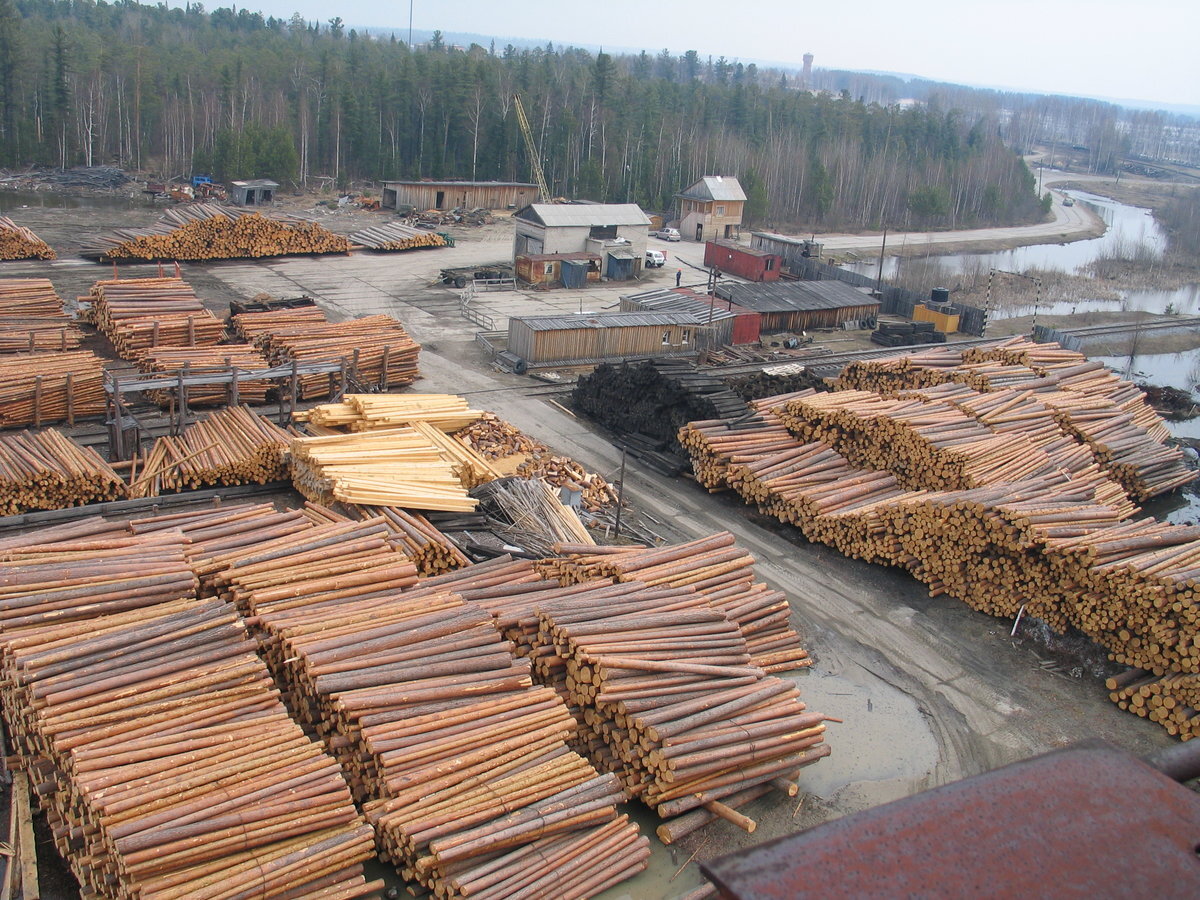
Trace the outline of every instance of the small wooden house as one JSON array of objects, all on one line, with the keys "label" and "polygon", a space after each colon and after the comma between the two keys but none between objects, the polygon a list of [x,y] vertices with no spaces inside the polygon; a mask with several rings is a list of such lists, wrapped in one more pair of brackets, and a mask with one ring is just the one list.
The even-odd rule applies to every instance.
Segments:
[{"label": "small wooden house", "polygon": [[704,261],[705,267],[714,268],[723,273],[729,273],[750,281],[759,282],[780,280],[781,258],[776,254],[743,246],[732,241],[715,240],[706,242]]},{"label": "small wooden house", "polygon": [[515,269],[517,278],[532,285],[559,285],[569,288],[584,287],[590,283],[598,283],[601,278],[601,268],[602,258],[596,253],[577,252],[557,254],[532,254],[517,256],[515,260]]},{"label": "small wooden house", "polygon": [[381,207],[395,209],[406,205],[421,210],[481,209],[521,208],[538,198],[538,187],[533,184],[510,182],[438,181],[409,180],[405,181],[382,181]]},{"label": "small wooden house", "polygon": [[798,332],[810,329],[839,327],[844,322],[868,319],[878,315],[880,301],[842,281],[817,281],[778,282],[761,284],[729,283],[718,284],[715,292],[718,297],[761,314],[761,333]]},{"label": "small wooden house", "polygon": [[279,187],[279,183],[266,179],[255,179],[244,181],[234,181],[230,183],[229,199],[233,203],[240,206],[258,206],[271,204]]},{"label": "small wooden house", "polygon": [[733,177],[717,176],[705,176],[684,191],[676,195],[680,203],[680,221],[679,230],[682,239],[701,242],[716,238],[732,238],[740,227],[747,198],[737,179]]},{"label": "small wooden house", "polygon": [[562,364],[589,364],[642,356],[689,355],[699,352],[702,333],[707,334],[707,329],[690,313],[670,311],[651,313],[634,313],[574,314],[509,318],[507,351],[532,365],[547,363]]}]

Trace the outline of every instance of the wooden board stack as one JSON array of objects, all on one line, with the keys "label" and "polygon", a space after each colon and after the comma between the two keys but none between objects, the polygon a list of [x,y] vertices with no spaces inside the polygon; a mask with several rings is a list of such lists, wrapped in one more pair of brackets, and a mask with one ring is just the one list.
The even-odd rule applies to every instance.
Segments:
[{"label": "wooden board stack", "polygon": [[78,348],[82,340],[82,333],[64,310],[62,302],[48,279],[32,278],[0,278],[0,352],[31,352],[47,350],[67,351]]},{"label": "wooden board stack", "polygon": [[[167,347],[150,348],[140,353],[137,361],[139,370],[148,374],[181,375],[197,375],[227,373],[233,368],[238,371],[237,394],[239,403],[262,404],[266,402],[268,392],[273,386],[269,381],[255,378],[253,373],[270,369],[269,364],[258,349],[248,344],[223,344],[218,346],[189,348]],[[233,396],[231,385],[219,385],[189,386],[186,390],[188,407],[230,404]],[[165,388],[146,392],[150,399],[164,407],[176,400],[177,389]]]},{"label": "wooden board stack", "polygon": [[361,245],[375,251],[387,251],[391,252],[444,247],[447,243],[444,237],[438,233],[411,227],[395,221],[369,227],[351,234],[348,239],[355,244]]},{"label": "wooden board stack", "polygon": [[135,361],[143,350],[165,346],[180,347],[212,346],[220,342],[225,336],[224,324],[209,312],[190,286],[179,277],[101,280],[93,285],[89,294],[90,308],[85,311],[85,317],[109,338],[120,356]]},{"label": "wooden board stack", "polygon": [[63,421],[73,425],[76,419],[102,415],[106,407],[103,363],[92,351],[69,351],[64,353],[0,354],[0,427],[34,426]]},{"label": "wooden board stack", "polygon": [[0,435],[0,515],[12,515],[31,510],[51,510],[121,498],[126,495],[125,484],[112,468],[92,449],[81,447],[54,429]]},{"label": "wooden board stack", "polygon": [[186,428],[180,437],[165,436],[157,440],[145,457],[140,472],[130,485],[130,496],[145,497],[215,485],[260,484],[288,478],[288,456],[292,435],[242,405],[213,412],[205,419]]},{"label": "wooden board stack", "polygon": [[25,227],[18,225],[9,218],[0,216],[0,260],[10,260],[33,259],[52,260],[57,258],[55,251],[32,231]]},{"label": "wooden board stack", "polygon": [[[344,362],[349,375],[360,385],[380,387],[383,391],[410,384],[419,377],[418,362],[420,347],[408,334],[400,323],[389,316],[376,315],[337,323],[306,321],[259,333],[254,339],[274,365],[282,365],[291,362]],[[304,400],[331,396],[331,377],[324,375],[300,375],[298,381],[299,394]],[[261,326],[257,323],[244,321],[246,317],[264,315],[254,313],[235,316],[238,329],[255,329]]]},{"label": "wooden board stack", "polygon": [[346,898],[380,897],[382,882],[367,883],[361,866],[372,854],[372,831],[357,812],[336,763],[292,721],[234,610],[221,601],[198,602],[190,595],[196,581],[183,556],[184,540],[178,531],[88,543],[89,524],[81,523],[26,538],[25,546],[7,542],[0,570],[19,574],[0,598],[0,700],[22,763],[35,776],[55,841],[89,897],[148,896],[214,900],[236,891],[260,897],[321,890]]},{"label": "wooden board stack", "polygon": [[367,431],[425,422],[446,433],[453,433],[463,429],[484,415],[481,411],[470,408],[465,398],[456,395],[411,393],[413,394],[346,394],[340,402],[319,405],[297,415],[296,420],[331,430],[348,431]]},{"label": "wooden board stack", "polygon": [[281,214],[266,214],[206,203],[174,207],[165,211],[155,225],[140,229],[119,229],[109,234],[95,237],[80,252],[85,257],[111,261],[122,260],[164,261],[173,260],[207,260],[338,253],[348,253],[352,246],[348,239],[329,231],[314,221]]}]

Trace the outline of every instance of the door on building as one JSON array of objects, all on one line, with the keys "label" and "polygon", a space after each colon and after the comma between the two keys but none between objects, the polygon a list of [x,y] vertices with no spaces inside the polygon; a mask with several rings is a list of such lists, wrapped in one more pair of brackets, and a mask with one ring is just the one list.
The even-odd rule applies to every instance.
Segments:
[{"label": "door on building", "polygon": [[437,191],[435,201],[435,209],[443,209],[445,202],[445,191]]},{"label": "door on building", "polygon": [[562,284],[568,288],[580,288],[586,286],[588,266],[587,260],[563,260],[562,265]]},{"label": "door on building", "polygon": [[703,242],[703,224],[697,224],[695,238],[696,242]]},{"label": "door on building", "polygon": [[733,226],[727,223],[724,227],[724,236],[727,240],[732,237]]},{"label": "door on building", "polygon": [[622,251],[609,254],[608,273],[609,280],[622,281],[630,279],[633,274],[633,255]]}]

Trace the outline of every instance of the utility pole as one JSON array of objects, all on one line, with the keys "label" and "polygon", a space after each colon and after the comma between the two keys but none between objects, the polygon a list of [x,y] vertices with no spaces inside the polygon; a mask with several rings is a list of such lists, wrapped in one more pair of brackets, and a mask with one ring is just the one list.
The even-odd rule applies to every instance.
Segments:
[{"label": "utility pole", "polygon": [[879,261],[877,283],[877,293],[882,300],[882,286],[884,259],[884,255],[886,246],[887,232],[887,227],[885,226],[883,231],[883,235]]}]

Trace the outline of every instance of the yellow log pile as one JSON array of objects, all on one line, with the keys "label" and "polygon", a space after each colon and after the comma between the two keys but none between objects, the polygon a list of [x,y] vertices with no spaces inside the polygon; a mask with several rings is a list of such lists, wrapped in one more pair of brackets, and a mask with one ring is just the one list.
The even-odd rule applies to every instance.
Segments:
[{"label": "yellow log pile", "polygon": [[12,515],[31,510],[51,510],[122,498],[126,495],[125,484],[113,469],[92,449],[81,447],[54,429],[0,435],[0,515]]},{"label": "yellow log pile", "polygon": [[141,351],[164,346],[183,347],[211,346],[220,342],[225,336],[224,324],[206,309],[191,287],[179,277],[101,280],[94,284],[89,294],[90,307],[85,314],[87,319],[106,335],[123,358],[136,360]]},{"label": "yellow log pile", "polygon": [[0,216],[0,260],[40,259],[45,260],[56,259],[56,253],[49,245],[28,228],[18,225],[9,218]]},{"label": "yellow log pile", "polygon": [[65,421],[72,425],[77,418],[103,415],[106,406],[103,363],[92,351],[69,351],[61,353],[0,354],[0,427],[37,426],[48,423]]},{"label": "yellow log pile", "polygon": [[[377,386],[385,390],[410,384],[419,376],[418,361],[420,346],[408,334],[400,323],[389,316],[376,315],[338,323],[305,321],[258,334],[254,339],[273,364],[317,362],[328,363],[345,362],[349,376],[364,386]],[[331,377],[326,375],[300,375],[299,394],[304,399],[327,397],[331,395]],[[239,329],[258,327],[256,323],[245,321],[246,317],[263,314],[243,314],[234,318]]]},{"label": "yellow log pile", "polygon": [[324,312],[318,306],[307,306],[268,311],[242,313],[232,317],[233,331],[242,340],[252,344],[259,338],[283,329],[300,326],[319,326],[329,321]]},{"label": "yellow log pile", "polygon": [[[255,378],[253,372],[269,370],[270,365],[257,348],[247,344],[224,344],[219,346],[190,348],[162,347],[148,349],[139,354],[137,362],[140,371],[147,374],[176,375],[197,375],[229,373],[233,368],[238,371],[238,398],[240,403],[263,404],[272,385],[269,381]],[[225,384],[186,387],[188,407],[220,405],[229,403],[232,397],[231,385]],[[164,388],[147,391],[148,398],[164,407],[178,401],[177,388]]]},{"label": "yellow log pile", "polygon": [[1200,736],[1200,675],[1174,674],[1160,677],[1140,669],[1130,669],[1105,681],[1110,699],[1122,709],[1160,724],[1168,733],[1185,741]]},{"label": "yellow log pile", "polygon": [[332,430],[349,431],[368,431],[425,422],[446,433],[455,433],[475,422],[484,415],[481,411],[470,408],[466,399],[457,395],[415,394],[346,394],[340,403],[323,404],[296,415],[296,420]]},{"label": "yellow log pile", "polygon": [[314,221],[292,216],[234,209],[216,204],[193,204],[168,209],[155,225],[141,229],[119,229],[110,234],[97,237],[81,251],[83,256],[104,260],[207,260],[338,253],[349,253],[352,244],[347,238],[333,233]]},{"label": "yellow log pile", "polygon": [[82,340],[82,333],[64,311],[62,303],[49,280],[37,278],[24,279],[6,278],[0,280],[0,352],[31,352],[47,350],[65,351],[78,348]]},{"label": "yellow log pile", "polygon": [[58,544],[33,534],[24,547],[7,542],[0,610],[0,701],[22,764],[36,775],[55,842],[88,896],[106,898],[138,896],[177,900],[210,900],[232,896],[297,896],[315,891],[348,898],[380,897],[383,883],[367,883],[361,865],[372,856],[373,832],[357,812],[337,765],[290,717],[234,610],[221,600],[195,601],[194,578],[183,559],[184,537],[177,531],[89,542],[82,523],[58,530]]},{"label": "yellow log pile", "polygon": [[361,245],[376,251],[402,251],[435,248],[447,246],[445,238],[439,233],[408,226],[398,222],[389,222],[353,233],[348,237],[354,244]]},{"label": "yellow log pile", "polygon": [[217,485],[258,484],[287,479],[288,475],[288,454],[292,435],[242,405],[213,412],[205,419],[186,428],[180,437],[165,436],[155,441],[130,486],[131,497],[144,497]]}]

